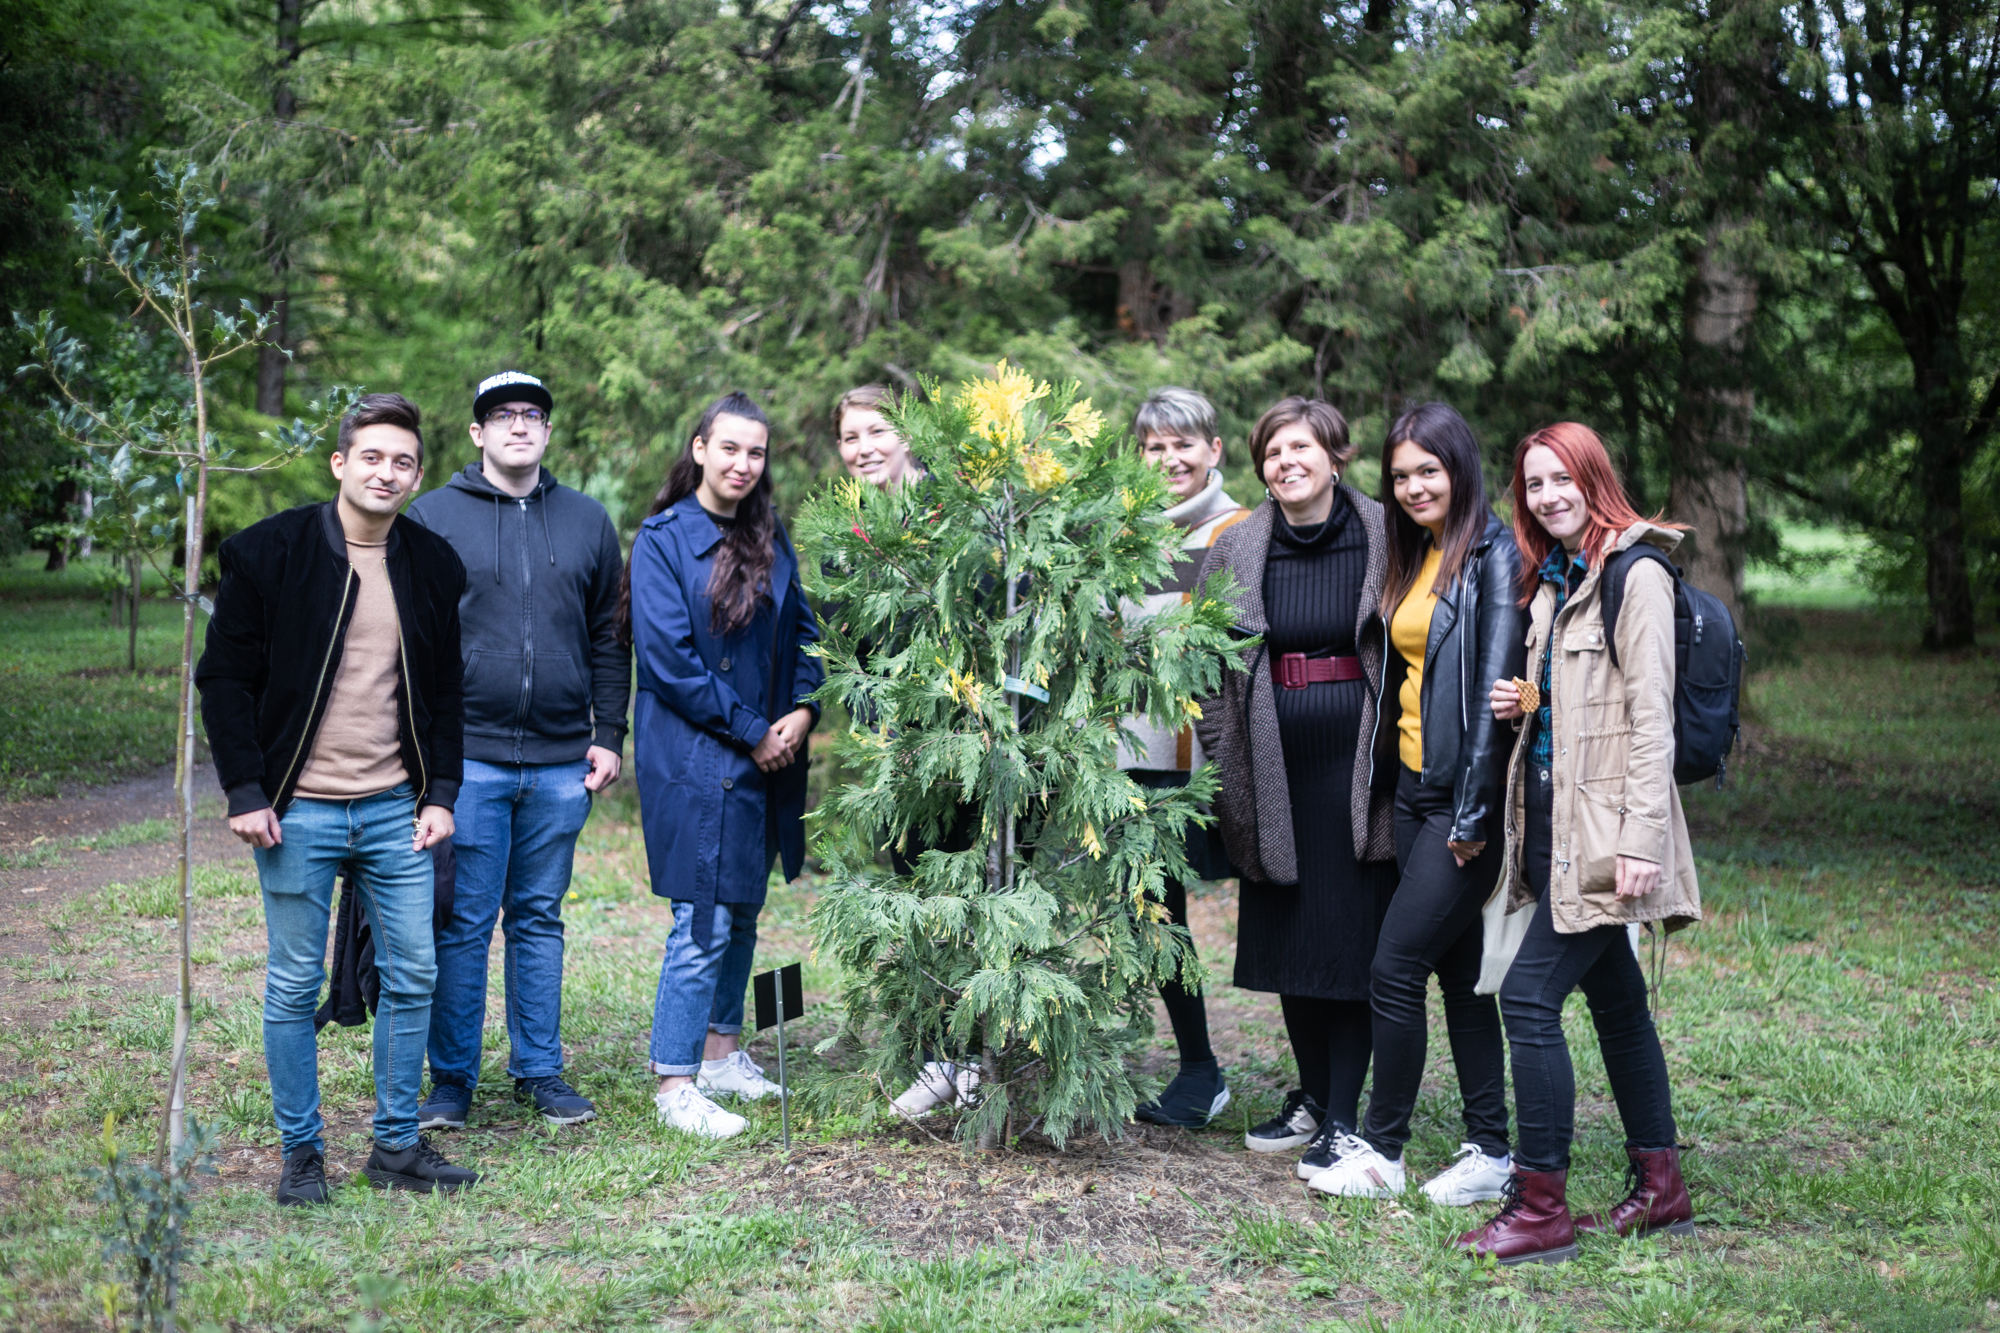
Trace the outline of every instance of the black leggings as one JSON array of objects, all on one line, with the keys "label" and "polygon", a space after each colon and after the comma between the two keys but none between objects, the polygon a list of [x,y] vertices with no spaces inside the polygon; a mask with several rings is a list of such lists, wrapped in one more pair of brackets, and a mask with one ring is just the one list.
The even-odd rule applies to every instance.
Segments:
[{"label": "black leggings", "polygon": [[[1183,1064],[1199,1064],[1214,1060],[1206,1017],[1203,994],[1189,991],[1176,978],[1160,983],[1159,992],[1169,1016],[1177,1047],[1179,1061]],[[1167,910],[1172,924],[1185,928],[1189,926],[1186,885],[1178,880],[1168,880],[1163,903]]]},{"label": "black leggings", "polygon": [[1325,1107],[1328,1120],[1351,1131],[1356,1125],[1360,1093],[1368,1070],[1372,1044],[1370,1009],[1366,1002],[1280,995],[1281,1006],[1300,1075],[1300,1087]]},{"label": "black leggings", "polygon": [[1624,1128],[1628,1148],[1649,1152],[1673,1146],[1676,1134],[1664,1056],[1648,1008],[1644,976],[1623,925],[1608,925],[1573,934],[1558,933],[1553,925],[1548,874],[1552,849],[1550,774],[1531,765],[1526,774],[1525,869],[1540,896],[1524,940],[1501,988],[1500,1001],[1511,1050],[1518,1123],[1517,1166],[1535,1172],[1567,1170],[1574,1131],[1575,1077],[1560,1018],[1570,992],[1582,988],[1596,1029],[1608,1079]]},{"label": "black leggings", "polygon": [[1461,869],[1448,846],[1454,802],[1453,789],[1421,785],[1416,774],[1404,768],[1397,787],[1394,812],[1400,882],[1384,918],[1371,971],[1371,997],[1375,1074],[1363,1137],[1387,1158],[1398,1159],[1411,1135],[1410,1121],[1424,1072],[1427,1049],[1426,1002],[1429,976],[1437,975],[1443,996],[1446,1025],[1461,1093],[1466,1138],[1491,1157],[1509,1152],[1504,1045],[1498,1007],[1493,997],[1475,995],[1483,948],[1482,908],[1494,889],[1505,851],[1499,840],[1488,837],[1486,849]]}]

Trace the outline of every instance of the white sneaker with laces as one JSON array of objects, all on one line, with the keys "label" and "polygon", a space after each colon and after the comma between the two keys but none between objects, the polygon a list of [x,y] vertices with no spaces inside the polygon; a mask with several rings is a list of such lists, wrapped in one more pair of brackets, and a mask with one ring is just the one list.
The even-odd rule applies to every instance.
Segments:
[{"label": "white sneaker with laces", "polygon": [[978,1068],[933,1061],[925,1064],[912,1084],[894,1099],[892,1105],[897,1112],[911,1118],[922,1116],[941,1106],[954,1103],[973,1104],[979,1081]]},{"label": "white sneaker with laces", "polygon": [[1383,1198],[1401,1194],[1406,1184],[1405,1166],[1400,1159],[1388,1159],[1364,1140],[1351,1136],[1351,1141],[1342,1143],[1342,1151],[1331,1166],[1315,1175],[1307,1184],[1310,1191],[1338,1196]]},{"label": "white sneaker with laces", "polygon": [[1453,1165],[1422,1186],[1423,1191],[1433,1202],[1443,1206],[1463,1206],[1500,1199],[1503,1195],[1503,1187],[1512,1174],[1511,1155],[1488,1156],[1476,1144],[1462,1143]]},{"label": "white sneaker with laces", "polygon": [[703,1060],[695,1086],[708,1095],[732,1095],[749,1101],[780,1094],[780,1086],[766,1079],[762,1068],[754,1063],[746,1053],[740,1049],[717,1061]]},{"label": "white sneaker with laces", "polygon": [[656,1093],[655,1100],[660,1120],[667,1125],[699,1136],[718,1140],[730,1138],[742,1132],[747,1126],[747,1120],[718,1106],[691,1084],[684,1084],[667,1093]]}]

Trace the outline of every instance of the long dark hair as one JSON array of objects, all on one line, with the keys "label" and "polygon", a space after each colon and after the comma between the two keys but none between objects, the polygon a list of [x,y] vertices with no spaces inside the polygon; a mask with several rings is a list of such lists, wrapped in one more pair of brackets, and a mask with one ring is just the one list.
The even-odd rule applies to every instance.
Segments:
[{"label": "long dark hair", "polygon": [[[712,631],[723,637],[740,630],[754,618],[761,603],[771,596],[771,574],[776,558],[775,539],[776,518],[768,450],[766,468],[753,488],[739,502],[733,526],[726,530],[712,566],[708,590]],[[771,428],[763,410],[742,391],[732,391],[708,405],[654,499],[646,517],[656,516],[696,491],[702,478],[702,466],[692,450],[696,438],[708,443],[716,418],[728,414]],[[623,643],[632,643],[630,591],[631,565],[628,560],[622,580],[617,614],[618,632]]]},{"label": "long dark hair", "polygon": [[1449,480],[1452,493],[1440,542],[1441,561],[1434,587],[1440,594],[1454,586],[1474,545],[1485,530],[1489,511],[1479,446],[1472,430],[1456,410],[1442,402],[1429,402],[1405,411],[1388,430],[1383,448],[1379,498],[1388,512],[1387,566],[1381,608],[1385,617],[1392,616],[1419,577],[1430,532],[1406,513],[1395,498],[1390,460],[1401,443],[1412,443],[1439,459]]}]

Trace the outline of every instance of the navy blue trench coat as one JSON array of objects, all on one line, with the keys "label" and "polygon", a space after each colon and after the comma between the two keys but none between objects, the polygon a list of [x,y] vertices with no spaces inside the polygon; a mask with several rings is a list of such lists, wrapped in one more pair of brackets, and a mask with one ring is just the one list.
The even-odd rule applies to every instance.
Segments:
[{"label": "navy blue trench coat", "polygon": [[762,906],[773,857],[780,857],[788,881],[802,870],[808,759],[804,745],[791,765],[767,775],[749,757],[774,720],[802,705],[819,710],[807,700],[825,679],[820,659],[803,651],[819,639],[817,621],[800,584],[797,557],[781,524],[775,530],[777,553],[768,597],[748,626],[724,638],[713,632],[707,588],[722,532],[691,495],[642,524],[631,553],[631,615],[638,688],[634,724],[634,762],[653,894],[694,904],[690,930],[697,945],[708,946],[715,902]]}]

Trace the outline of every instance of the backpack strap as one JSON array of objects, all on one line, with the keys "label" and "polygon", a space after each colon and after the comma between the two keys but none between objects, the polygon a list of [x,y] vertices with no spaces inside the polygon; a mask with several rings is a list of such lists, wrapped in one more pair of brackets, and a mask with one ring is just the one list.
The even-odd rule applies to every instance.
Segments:
[{"label": "backpack strap", "polygon": [[1616,623],[1624,598],[1626,578],[1634,562],[1650,559],[1664,565],[1673,579],[1678,581],[1681,573],[1664,551],[1648,542],[1639,542],[1624,550],[1615,553],[1606,559],[1601,579],[1601,608],[1610,660],[1614,668],[1619,666],[1616,641]]}]

